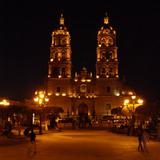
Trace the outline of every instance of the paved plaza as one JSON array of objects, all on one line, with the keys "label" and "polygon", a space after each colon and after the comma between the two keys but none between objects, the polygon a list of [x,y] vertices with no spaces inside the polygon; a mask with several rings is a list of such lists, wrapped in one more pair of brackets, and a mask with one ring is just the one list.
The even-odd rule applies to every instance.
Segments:
[{"label": "paved plaza", "polygon": [[143,152],[138,152],[137,149],[138,142],[136,137],[117,134],[109,132],[105,130],[65,130],[61,132],[56,132],[54,131],[47,134],[37,135],[37,153],[33,153],[29,152],[30,143],[28,139],[8,139],[1,136],[0,139],[0,159],[3,160],[160,160],[160,142],[156,141],[149,141],[148,146],[149,153]]}]

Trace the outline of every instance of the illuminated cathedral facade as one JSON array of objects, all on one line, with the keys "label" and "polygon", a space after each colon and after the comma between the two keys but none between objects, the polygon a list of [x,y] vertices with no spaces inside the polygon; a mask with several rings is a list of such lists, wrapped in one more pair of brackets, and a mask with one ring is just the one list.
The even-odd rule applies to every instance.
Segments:
[{"label": "illuminated cathedral facade", "polygon": [[96,71],[94,76],[90,71],[89,73],[85,67],[78,73],[76,72],[72,75],[72,56],[71,43],[71,36],[65,25],[64,17],[61,15],[59,23],[59,27],[52,32],[52,40],[50,48],[50,58],[48,64],[47,92],[49,96],[49,101],[48,105],[62,107],[64,111],[63,116],[102,116],[111,115],[111,109],[122,106],[125,98],[134,94],[134,92],[124,85],[122,81],[121,82],[119,78],[118,67],[119,63],[118,61],[116,39],[116,31],[112,27],[109,22],[109,17],[107,16],[104,17],[104,21],[101,27],[98,31],[97,38],[96,59],[95,66]]}]

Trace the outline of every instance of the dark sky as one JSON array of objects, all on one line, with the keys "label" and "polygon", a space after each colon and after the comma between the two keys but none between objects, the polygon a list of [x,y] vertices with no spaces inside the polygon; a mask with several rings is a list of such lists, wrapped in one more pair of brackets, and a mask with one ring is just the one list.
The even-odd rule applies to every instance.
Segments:
[{"label": "dark sky", "polygon": [[103,23],[103,18],[107,10],[110,19],[110,23],[117,32],[117,38],[119,65],[120,78],[125,76],[127,83],[137,90],[137,92],[146,98],[154,98],[159,96],[160,84],[160,34],[160,5],[151,3],[132,3],[131,1],[128,3],[119,3],[99,0],[95,2],[90,2],[84,1],[71,3],[71,1],[58,0],[57,3],[53,0],[37,1],[36,0],[30,1],[9,1],[6,0],[1,2],[0,15],[0,71],[1,75],[0,84],[0,97],[7,97],[13,99],[31,98],[34,94],[34,90],[43,85],[45,79],[47,75],[49,52],[51,41],[51,33],[58,24],[60,14],[63,12],[65,19],[65,23],[71,35],[72,59],[73,69],[78,71],[82,66],[86,66],[90,72],[95,70],[97,34],[98,30]]}]

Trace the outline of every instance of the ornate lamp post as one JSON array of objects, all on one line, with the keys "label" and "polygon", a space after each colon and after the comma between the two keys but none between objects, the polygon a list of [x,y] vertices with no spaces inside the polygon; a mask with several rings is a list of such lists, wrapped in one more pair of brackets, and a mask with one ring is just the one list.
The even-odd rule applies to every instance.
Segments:
[{"label": "ornate lamp post", "polygon": [[132,96],[128,99],[125,99],[123,105],[124,103],[124,109],[127,109],[131,114],[132,116],[135,112],[135,109],[141,105],[143,104],[143,99],[138,98],[134,95]]},{"label": "ornate lamp post", "polygon": [[[39,110],[44,109],[42,108],[46,106],[45,105],[49,100],[49,98],[47,96],[45,91],[36,91],[35,94],[34,101],[37,105],[38,104],[39,109],[41,109]],[[41,114],[42,114],[40,110],[40,112],[40,123],[39,134],[42,134],[42,115]]]},{"label": "ornate lamp post", "polygon": [[122,109],[127,110],[128,110],[131,115],[131,122],[130,126],[131,130],[130,133],[131,131],[130,135],[131,133],[132,135],[132,131],[134,127],[135,121],[135,112],[136,108],[143,104],[143,99],[138,98],[134,95],[132,95],[129,99],[125,99],[124,102],[124,108]]},{"label": "ornate lamp post", "polygon": [[5,120],[5,108],[10,105],[10,102],[8,100],[4,99],[0,101],[1,115],[2,120],[1,123],[2,121],[2,126],[4,126]]}]

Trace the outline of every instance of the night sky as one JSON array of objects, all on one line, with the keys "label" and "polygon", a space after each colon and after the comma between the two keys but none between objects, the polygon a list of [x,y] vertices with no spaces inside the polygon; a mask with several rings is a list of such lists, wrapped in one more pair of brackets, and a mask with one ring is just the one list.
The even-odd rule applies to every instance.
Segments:
[{"label": "night sky", "polygon": [[87,67],[89,71],[94,71],[96,58],[97,33],[103,22],[103,17],[107,11],[111,22],[110,23],[117,33],[117,40],[119,63],[119,70],[121,79],[125,78],[128,84],[132,86],[143,98],[154,99],[159,97],[160,83],[160,4],[138,3],[119,3],[99,0],[91,3],[83,1],[80,4],[77,0],[72,3],[69,0],[64,2],[59,0],[56,4],[54,0],[36,1],[9,1],[6,0],[1,2],[0,15],[0,71],[1,75],[0,82],[0,97],[7,97],[11,99],[20,99],[31,98],[34,94],[34,90],[43,85],[47,75],[49,55],[50,54],[51,34],[54,29],[58,26],[60,14],[63,12],[66,26],[71,35],[72,59],[73,71],[79,71],[83,66]]}]

